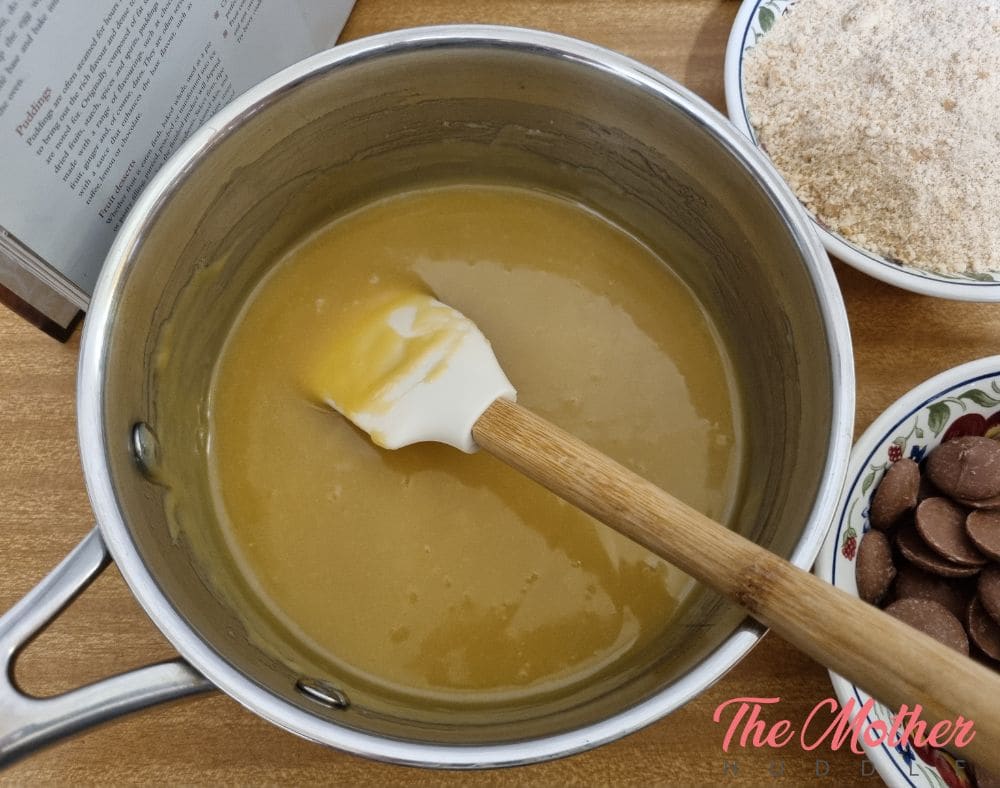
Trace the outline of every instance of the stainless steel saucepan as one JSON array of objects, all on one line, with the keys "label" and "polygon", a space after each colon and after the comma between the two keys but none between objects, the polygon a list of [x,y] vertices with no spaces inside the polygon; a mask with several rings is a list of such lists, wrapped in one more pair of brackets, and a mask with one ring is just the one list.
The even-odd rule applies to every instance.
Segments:
[{"label": "stainless steel saucepan", "polygon": [[[196,133],[156,176],[135,205],[109,254],[86,321],[78,388],[79,432],[84,471],[98,525],[56,570],[0,621],[0,764],[83,728],[152,704],[217,687],[276,725],[318,742],[382,760],[429,766],[480,767],[531,762],[570,754],[622,736],[667,714],[715,682],[759,640],[763,629],[714,594],[702,592],[681,617],[673,640],[645,664],[610,676],[578,696],[531,710],[475,716],[416,708],[335,673],[306,673],[307,659],[276,651],[246,631],[247,610],[217,582],[223,570],[198,560],[194,540],[213,531],[212,508],[204,504],[204,404],[208,381],[227,330],[248,295],[283,249],[339,212],[390,191],[436,180],[501,180],[568,194],[619,222],[670,260],[710,313],[732,355],[741,391],[749,457],[735,527],[803,568],[811,565],[830,521],[843,479],[852,431],[854,380],[846,316],[828,260],[797,202],[764,157],[708,105],[657,72],[598,46],[546,33],[496,27],[461,26],[398,31],[337,47],[291,67],[239,97]],[[12,665],[19,649],[101,571],[111,556],[144,609],[180,653],[178,660],[137,670],[51,699],[32,699],[14,687]]]}]

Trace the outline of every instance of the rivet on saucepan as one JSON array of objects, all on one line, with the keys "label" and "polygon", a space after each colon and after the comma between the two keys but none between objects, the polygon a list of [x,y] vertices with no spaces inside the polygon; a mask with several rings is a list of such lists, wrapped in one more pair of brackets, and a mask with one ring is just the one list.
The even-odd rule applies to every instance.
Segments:
[{"label": "rivet on saucepan", "polygon": [[152,429],[144,422],[138,422],[133,425],[131,447],[134,458],[140,470],[147,479],[154,482],[158,480],[158,471],[160,467],[160,449],[158,440]]},{"label": "rivet on saucepan", "polygon": [[323,680],[318,679],[300,678],[296,683],[296,688],[313,701],[332,708],[345,709],[350,706],[350,701],[346,693]]}]

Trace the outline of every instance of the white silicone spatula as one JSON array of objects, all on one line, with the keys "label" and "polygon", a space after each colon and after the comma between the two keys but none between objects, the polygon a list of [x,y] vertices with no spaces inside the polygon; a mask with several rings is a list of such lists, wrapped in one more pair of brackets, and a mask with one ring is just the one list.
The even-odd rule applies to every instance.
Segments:
[{"label": "white silicone spatula", "polygon": [[350,323],[338,330],[323,380],[322,398],[388,449],[423,441],[443,442],[469,452],[481,448],[727,597],[818,661],[858,685],[891,707],[922,705],[924,721],[973,719],[976,733],[973,742],[959,753],[1000,772],[1000,676],[866,603],[835,588],[711,520],[578,439],[515,403],[515,392],[498,364],[489,342],[469,319],[426,294],[397,292],[350,313]]}]

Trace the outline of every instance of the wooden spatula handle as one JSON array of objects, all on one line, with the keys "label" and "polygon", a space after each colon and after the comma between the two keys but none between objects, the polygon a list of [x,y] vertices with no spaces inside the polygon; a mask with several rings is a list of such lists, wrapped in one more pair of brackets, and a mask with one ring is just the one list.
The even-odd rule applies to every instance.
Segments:
[{"label": "wooden spatula handle", "polygon": [[515,403],[499,399],[486,410],[473,427],[473,437],[480,447],[746,609],[751,615],[827,667],[860,686],[889,707],[923,705],[921,718],[929,722],[961,718],[974,720],[976,734],[972,744],[957,753],[1000,773],[1000,676],[868,604],[845,593],[713,521],[566,432]]}]

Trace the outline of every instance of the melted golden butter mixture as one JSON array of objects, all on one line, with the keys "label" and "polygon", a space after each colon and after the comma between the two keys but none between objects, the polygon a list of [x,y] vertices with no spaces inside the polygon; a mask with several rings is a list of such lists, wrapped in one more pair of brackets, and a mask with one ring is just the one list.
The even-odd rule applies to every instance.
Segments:
[{"label": "melted golden butter mixture", "polygon": [[421,288],[468,316],[487,335],[521,402],[714,517],[725,519],[737,496],[742,452],[732,381],[720,345],[696,300],[651,251],[619,229],[574,203],[535,192],[498,186],[450,186],[411,192],[375,203],[332,223],[287,255],[258,289],[228,340],[212,383],[209,461],[227,544],[270,614],[303,648],[377,685],[446,703],[486,697],[510,701],[573,687],[622,666],[670,637],[670,621],[693,586],[689,578],[483,453],[469,456],[444,445],[421,444],[390,452],[379,448],[345,419],[312,399],[308,381],[331,348],[331,327],[351,309],[383,292]]}]

